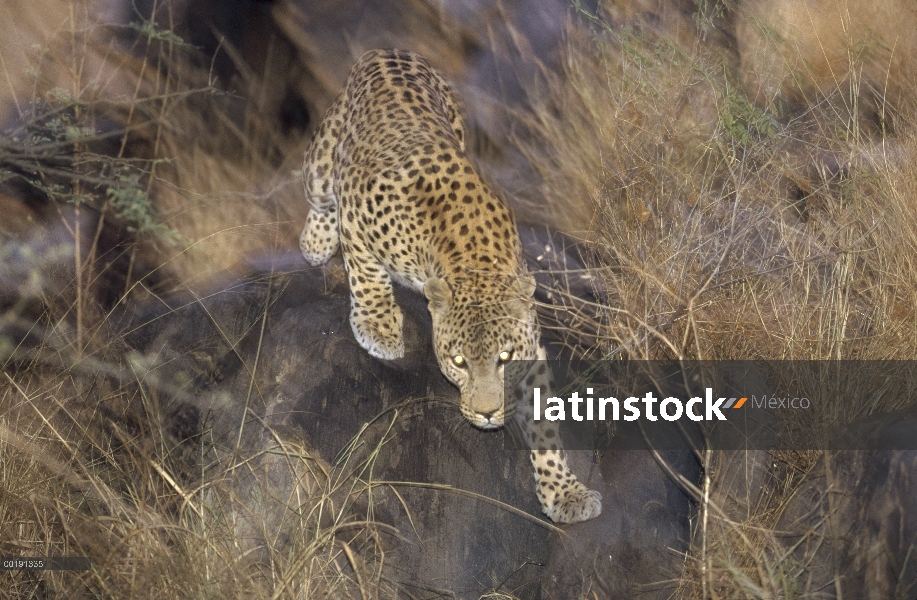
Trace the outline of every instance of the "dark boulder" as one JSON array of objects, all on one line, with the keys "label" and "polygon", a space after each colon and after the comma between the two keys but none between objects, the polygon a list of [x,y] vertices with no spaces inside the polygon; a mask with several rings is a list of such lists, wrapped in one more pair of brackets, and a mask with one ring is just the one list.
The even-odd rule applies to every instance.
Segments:
[{"label": "dark boulder", "polygon": [[596,520],[565,527],[565,534],[552,536],[545,576],[541,582],[543,599],[559,600],[577,597],[663,599],[670,598],[677,589],[690,539],[689,521],[694,509],[689,497],[669,476],[670,470],[696,482],[700,465],[688,451],[662,451],[658,455],[642,450],[611,450],[602,457],[599,468],[604,485],[595,487],[603,493],[603,513]]},{"label": "dark boulder", "polygon": [[[909,599],[917,597],[917,451],[911,450],[917,433],[917,409],[910,409],[872,416],[859,423],[835,431],[831,443],[832,447],[850,447],[859,449],[826,451],[784,510],[776,527],[784,548],[792,549],[790,571],[800,573],[797,585],[801,593],[813,598]],[[887,447],[882,451],[861,449]]]},{"label": "dark boulder", "polygon": [[[214,456],[249,457],[250,476],[229,482],[234,500],[223,508],[261,516],[247,526],[251,561],[266,561],[296,526],[287,500],[266,503],[267,511],[247,507],[269,487],[274,498],[289,499],[297,489],[324,490],[337,514],[348,513],[353,522],[373,521],[372,533],[360,537],[347,530],[359,564],[369,581],[382,574],[397,589],[427,597],[475,598],[496,590],[522,598],[569,598],[593,581],[592,590],[625,595],[678,578],[688,544],[690,501],[649,452],[609,450],[595,467],[584,452],[569,453],[581,478],[605,496],[600,519],[560,531],[541,515],[527,452],[504,449],[502,433],[475,430],[459,415],[457,390],[442,377],[432,352],[429,316],[422,296],[399,288],[396,297],[405,312],[406,357],[385,363],[369,356],[354,340],[348,321],[348,292],[333,268],[261,273],[204,297],[166,297],[154,309],[124,317],[129,325],[128,343],[144,357],[148,380],[199,410],[208,429]],[[308,480],[278,474],[278,462],[265,456],[285,442],[309,449],[326,473]],[[686,451],[664,453],[671,468],[696,482],[698,462]],[[285,530],[284,536],[264,536],[265,524]],[[667,586],[645,596],[663,598],[672,592]],[[273,511],[287,515],[264,518]]]}]

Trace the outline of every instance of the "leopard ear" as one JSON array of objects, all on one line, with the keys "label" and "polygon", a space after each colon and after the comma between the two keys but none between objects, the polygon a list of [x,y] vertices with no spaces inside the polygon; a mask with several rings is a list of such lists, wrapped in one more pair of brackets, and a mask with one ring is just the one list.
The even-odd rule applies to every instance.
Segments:
[{"label": "leopard ear", "polygon": [[519,318],[524,318],[530,309],[530,304],[529,300],[533,297],[536,289],[536,283],[535,278],[530,274],[526,273],[521,276],[516,278],[511,285],[509,291],[510,298],[507,307],[509,313]]},{"label": "leopard ear", "polygon": [[439,278],[434,277],[427,280],[424,285],[424,293],[429,302],[428,306],[431,313],[437,312],[442,313],[447,311],[451,308],[452,302],[452,292],[447,282]]}]

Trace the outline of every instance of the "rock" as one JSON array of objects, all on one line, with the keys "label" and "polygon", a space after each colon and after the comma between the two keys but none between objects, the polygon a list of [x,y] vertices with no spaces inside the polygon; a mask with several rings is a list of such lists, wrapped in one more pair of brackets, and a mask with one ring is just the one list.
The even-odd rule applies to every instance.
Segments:
[{"label": "rock", "polygon": [[[145,357],[146,379],[199,410],[209,431],[212,459],[244,461],[252,475],[228,477],[227,491],[214,494],[212,501],[239,521],[251,562],[262,565],[285,560],[281,545],[296,546],[298,529],[335,531],[333,544],[347,543],[356,561],[336,559],[339,567],[363,572],[363,582],[388,578],[392,589],[378,592],[385,598],[396,588],[426,595],[448,591],[460,598],[474,598],[495,590],[522,598],[567,598],[593,580],[593,589],[621,593],[678,577],[687,547],[690,501],[647,451],[610,451],[591,470],[586,452],[569,453],[582,479],[605,495],[602,517],[562,532],[541,516],[527,452],[504,449],[502,433],[475,430],[458,412],[458,391],[442,376],[432,352],[429,316],[422,296],[400,288],[395,293],[405,315],[406,357],[388,363],[371,358],[355,341],[348,322],[349,303],[346,284],[333,279],[334,268],[323,270],[261,272],[202,298],[167,297],[152,310],[123,315],[131,330],[126,341]],[[698,462],[687,451],[663,453],[676,471],[696,482]],[[284,459],[299,466],[283,476],[284,461],[264,456],[286,443],[306,450]]]},{"label": "rock", "polygon": [[799,573],[797,593],[819,598],[859,598],[866,599],[915,598],[917,592],[917,452],[900,448],[912,448],[917,431],[917,408],[872,416],[858,424],[835,430],[831,443],[833,447],[875,447],[898,448],[885,450],[832,450],[825,453],[785,508],[776,526],[783,547],[792,551],[789,567],[791,573]]},{"label": "rock", "polygon": [[[542,599],[559,600],[578,597],[669,599],[677,588],[690,539],[689,520],[693,512],[693,504],[651,452],[642,450],[611,450],[602,457],[600,471],[604,486],[589,485],[603,493],[603,513],[595,520],[566,527],[564,534],[553,534],[545,576],[542,580]],[[689,451],[662,451],[659,457],[669,468],[694,482],[699,475],[699,465]]]}]

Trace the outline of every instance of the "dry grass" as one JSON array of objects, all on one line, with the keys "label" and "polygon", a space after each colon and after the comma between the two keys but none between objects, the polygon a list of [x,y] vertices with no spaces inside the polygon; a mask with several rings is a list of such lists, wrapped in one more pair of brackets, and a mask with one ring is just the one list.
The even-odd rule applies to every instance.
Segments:
[{"label": "dry grass", "polygon": [[703,44],[688,48],[597,22],[590,33],[571,37],[565,72],[539,92],[524,143],[541,176],[540,202],[531,207],[590,244],[606,266],[600,270],[612,299],[605,317],[609,354],[625,350],[632,356],[663,356],[705,359],[774,359],[909,358],[914,356],[913,299],[916,288],[910,255],[916,239],[910,199],[914,184],[912,132],[877,142],[862,135],[829,138],[802,119],[783,123],[746,101],[725,53]]},{"label": "dry grass", "polygon": [[[41,12],[11,2],[0,9],[0,24],[22,23],[16,35],[42,40],[40,49],[23,42],[0,63],[9,110],[23,122],[0,146],[1,205],[13,215],[3,230],[1,282],[29,281],[3,290],[4,309],[0,347],[4,368],[0,386],[0,555],[74,554],[93,557],[93,572],[10,573],[2,597],[101,595],[115,597],[355,597],[392,594],[374,561],[374,525],[327,519],[373,482],[343,478],[358,467],[332,469],[291,440],[273,436],[249,456],[216,457],[206,436],[183,437],[167,399],[175,392],[148,378],[107,326],[111,307],[177,289],[199,289],[220,274],[242,272],[249,257],[292,250],[305,213],[298,171],[302,141],[290,140],[258,116],[257,101],[242,101],[243,124],[230,117],[208,71],[190,67],[190,49],[168,31],[149,26],[128,53],[116,45],[111,31],[90,20],[95,4],[46,1]],[[613,26],[608,17],[633,18],[657,3],[635,2],[631,11],[622,2],[571,26],[562,70],[530,85],[530,109],[515,115],[519,145],[540,178],[517,208],[580,239],[593,250],[592,275],[601,281],[609,298],[579,318],[600,337],[595,352],[612,357],[714,359],[914,359],[917,336],[917,211],[917,127],[912,98],[912,33],[845,27],[843,18],[807,29],[797,6],[787,26],[813,32],[815,40],[772,31],[765,5],[752,2],[738,18],[738,47],[755,49],[739,59],[704,33],[708,24],[672,10],[658,28]],[[712,479],[694,490],[710,523],[689,558],[682,592],[688,597],[788,597],[794,595],[793,567],[777,551],[770,528],[814,456],[780,456],[786,474],[773,484],[772,502],[727,521],[716,505]],[[279,481],[300,521],[279,522],[262,487]],[[838,407],[836,422],[900,405]],[[17,193],[49,200],[48,210],[10,200]],[[299,532],[280,552],[271,543],[281,532]],[[266,500],[249,513],[238,499],[253,494]],[[813,47],[830,40],[823,64]],[[268,85],[249,72],[248,90]],[[283,26],[293,30],[297,16],[285,12]],[[800,41],[794,49],[778,44],[789,36]],[[769,62],[749,64],[747,56],[764,56]],[[873,11],[878,20],[892,1]],[[711,2],[710,13],[727,4]]]},{"label": "dry grass", "polygon": [[799,2],[780,0],[744,2],[737,17],[736,34],[742,58],[741,71],[753,98],[761,107],[777,104],[801,106],[824,102],[825,122],[854,121],[860,127],[877,132],[896,129],[896,122],[907,127],[915,107],[913,83],[916,72],[913,57],[917,51],[917,32],[913,25],[917,17],[917,7],[900,0],[869,2],[858,0],[806,0]]},{"label": "dry grass", "polygon": [[[915,359],[917,278],[913,256],[917,235],[913,196],[917,185],[917,123],[910,98],[917,97],[912,78],[895,77],[914,68],[913,53],[897,54],[888,70],[889,31],[869,46],[863,39],[869,26],[887,22],[877,19],[844,36],[836,35],[833,11],[826,11],[811,36],[827,35],[831,46],[830,61],[847,60],[830,91],[824,79],[804,70],[799,88],[757,97],[745,55],[738,61],[725,47],[703,41],[702,26],[694,37],[668,36],[648,26],[621,27],[621,3],[609,3],[608,12],[582,13],[587,24],[570,35],[563,74],[546,73],[543,84],[532,92],[534,112],[518,116],[528,125],[519,142],[540,174],[540,189],[526,208],[585,241],[598,258],[593,275],[600,277],[610,300],[590,323],[600,334],[603,355],[637,358],[809,360],[828,359]],[[697,535],[680,593],[686,597],[795,597],[803,593],[797,581],[801,567],[792,563],[771,532],[784,504],[820,453],[783,453],[772,458],[782,476],[769,481],[769,502],[732,515],[709,463],[705,482],[693,491],[701,507]],[[901,389],[879,405],[840,401],[813,434],[872,412],[898,409],[911,403],[915,390]],[[863,125],[859,100],[894,114],[895,132]],[[875,381],[845,381],[840,384],[846,398],[865,397]],[[877,96],[876,79],[884,72],[896,80],[895,93]],[[763,59],[756,38],[738,41],[752,58]],[[801,51],[772,42],[771,58]],[[764,3],[749,3],[745,9],[778,10]],[[782,384],[789,384],[797,375],[788,368]],[[912,44],[909,29],[898,44]],[[838,109],[838,98],[847,99],[846,110]],[[892,1],[875,10],[893,10]],[[862,76],[863,90],[853,86]]]},{"label": "dry grass", "polygon": [[[142,364],[124,364],[120,373],[111,359],[102,368],[87,358],[73,363],[69,377],[52,377],[32,364],[27,375],[7,370],[0,405],[3,472],[0,476],[0,511],[4,524],[0,545],[5,556],[87,555],[93,562],[89,572],[10,572],[1,597],[102,595],[128,598],[259,597],[362,598],[371,584],[375,597],[394,597],[391,587],[381,576],[382,554],[377,545],[379,525],[350,518],[345,507],[375,485],[362,479],[376,453],[358,462],[346,458],[334,469],[320,460],[307,447],[274,431],[259,449],[222,456],[205,436],[178,439],[157,386],[141,377]],[[367,563],[366,558],[378,555],[378,563]]]},{"label": "dry grass", "polygon": [[241,127],[224,107],[237,99],[214,88],[210,72],[194,69],[193,50],[178,37],[148,21],[129,28],[112,28],[93,21],[98,4],[46,2],[41,13],[16,4],[3,5],[4,27],[24,22],[20,35],[41,43],[4,54],[8,78],[3,97],[17,123],[0,141],[0,198],[7,213],[0,240],[4,305],[0,317],[0,521],[0,554],[7,556],[90,556],[93,567],[89,572],[8,572],[0,597],[78,597],[86,595],[133,598],[258,597],[368,598],[394,595],[381,576],[375,523],[353,521],[345,507],[373,486],[361,478],[366,466],[343,461],[333,470],[296,441],[275,432],[258,448],[222,456],[199,430],[197,416],[179,411],[180,392],[147,375],[143,360],[131,354],[108,320],[115,307],[179,289],[195,289],[229,270],[245,269],[244,258],[291,250],[306,212],[300,196],[299,158],[285,165],[276,158],[298,154],[274,126],[260,120],[254,103],[241,107],[249,116]]}]

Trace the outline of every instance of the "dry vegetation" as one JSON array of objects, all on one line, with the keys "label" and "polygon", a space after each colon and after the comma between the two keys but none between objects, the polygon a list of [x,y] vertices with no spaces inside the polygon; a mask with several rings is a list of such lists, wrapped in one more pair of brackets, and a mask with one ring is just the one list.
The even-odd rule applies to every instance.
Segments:
[{"label": "dry vegetation", "polygon": [[[912,360],[915,356],[917,277],[913,260],[917,234],[914,200],[917,189],[917,124],[914,52],[914,18],[898,31],[886,29],[874,11],[908,10],[892,1],[864,11],[856,2],[745,2],[738,11],[740,68],[725,45],[704,42],[704,32],[714,26],[703,14],[680,15],[672,4],[645,2],[643,8],[661,10],[650,22],[666,24],[663,31],[638,22],[633,28],[613,26],[605,14],[579,9],[590,25],[570,35],[562,74],[546,73],[546,85],[532,91],[534,111],[519,117],[529,126],[519,140],[540,175],[540,187],[529,208],[587,243],[599,258],[596,269],[610,298],[591,327],[604,332],[601,354],[645,358],[807,360],[833,359]],[[740,516],[726,514],[709,479],[695,493],[705,516],[680,591],[687,597],[790,598],[803,593],[797,582],[806,566],[792,564],[770,533],[783,505],[818,453],[788,453],[775,456],[785,476],[773,482],[771,501]],[[838,402],[828,420],[846,424],[863,415],[911,406],[914,390],[904,388],[879,405]],[[875,381],[847,381],[838,397],[870,397]],[[665,35],[697,26],[694,36]],[[787,27],[783,36],[773,31],[774,20]],[[788,11],[796,20],[778,21]]]},{"label": "dry vegetation", "polygon": [[608,316],[610,352],[623,343],[632,355],[651,357],[663,347],[665,355],[702,359],[766,358],[770,359],[913,358],[915,281],[910,259],[916,232],[911,202],[914,187],[912,127],[907,115],[897,117],[899,137],[874,139],[858,128],[855,117],[841,123],[826,102],[783,122],[775,108],[759,109],[746,97],[724,50],[699,44],[689,49],[639,30],[612,29],[599,19],[591,32],[570,37],[565,73],[538,95],[530,124],[535,142],[527,146],[541,178],[542,203],[533,208],[549,212],[549,219],[592,245],[607,264],[604,282],[614,296]]},{"label": "dry vegetation", "polygon": [[[304,214],[298,172],[302,140],[290,138],[258,115],[259,75],[247,73],[250,98],[223,94],[180,37],[146,20],[113,31],[94,22],[92,3],[44,1],[42,21],[25,2],[0,8],[5,37],[18,22],[19,39],[42,41],[3,48],[0,78],[9,124],[0,141],[0,207],[6,215],[0,246],[0,358],[4,363],[0,391],[0,555],[74,554],[93,557],[93,572],[7,573],[2,597],[360,597],[369,587],[388,593],[374,566],[360,563],[348,544],[373,544],[371,526],[327,520],[328,511],[349,485],[319,460],[279,437],[243,477],[234,457],[213,457],[201,436],[184,437],[164,393],[109,326],[108,315],[120,302],[140,302],[175,289],[204,289],[219,274],[243,272],[250,257],[292,249]],[[819,10],[786,18],[787,2],[698,3],[704,10],[692,15],[670,7],[649,26],[640,18],[664,5],[653,2],[609,3],[597,15],[577,5],[559,70],[530,83],[528,107],[515,113],[517,143],[539,178],[517,196],[517,208],[580,239],[594,251],[593,271],[609,294],[590,327],[600,333],[599,354],[637,358],[742,359],[914,359],[917,336],[917,211],[917,140],[914,31],[875,30],[897,3],[878,3],[863,22],[850,20],[861,2],[814,2]],[[682,592],[688,597],[793,597],[793,566],[781,559],[767,530],[813,456],[787,459],[789,471],[773,501],[734,526],[713,528],[689,559]],[[263,484],[277,470],[294,483],[302,520],[293,528],[262,515],[240,520],[233,496]],[[267,538],[282,530],[302,532],[281,555],[247,541],[258,522]],[[730,47],[715,29],[731,15],[736,41]],[[251,570],[250,552],[260,552],[269,572]],[[863,408],[838,409],[837,422],[847,422]],[[869,411],[901,408],[892,402]]]},{"label": "dry vegetation", "polygon": [[[245,258],[273,248],[284,254],[305,218],[295,147],[302,145],[263,120],[256,102],[216,89],[211,71],[197,67],[197,51],[172,32],[136,15],[129,26],[111,28],[96,22],[101,3],[49,1],[39,8],[7,2],[0,10],[7,38],[37,43],[3,48],[7,123],[0,145],[0,197],[5,214],[0,246],[3,311],[0,315],[0,360],[4,365],[0,391],[0,554],[7,556],[91,556],[92,572],[6,572],[0,598],[100,596],[123,598],[275,597],[358,598],[369,584],[385,598],[387,586],[378,569],[359,561],[372,553],[374,524],[347,522],[341,504],[361,481],[362,465],[339,465],[336,471],[281,434],[252,452],[220,457],[195,420],[170,403],[179,394],[148,373],[142,357],[130,354],[109,318],[118,307],[174,291],[211,285],[215,276],[243,270]],[[280,478],[293,497],[272,496]],[[280,551],[271,544],[281,533],[287,536]],[[298,509],[284,514],[277,503]]]}]

